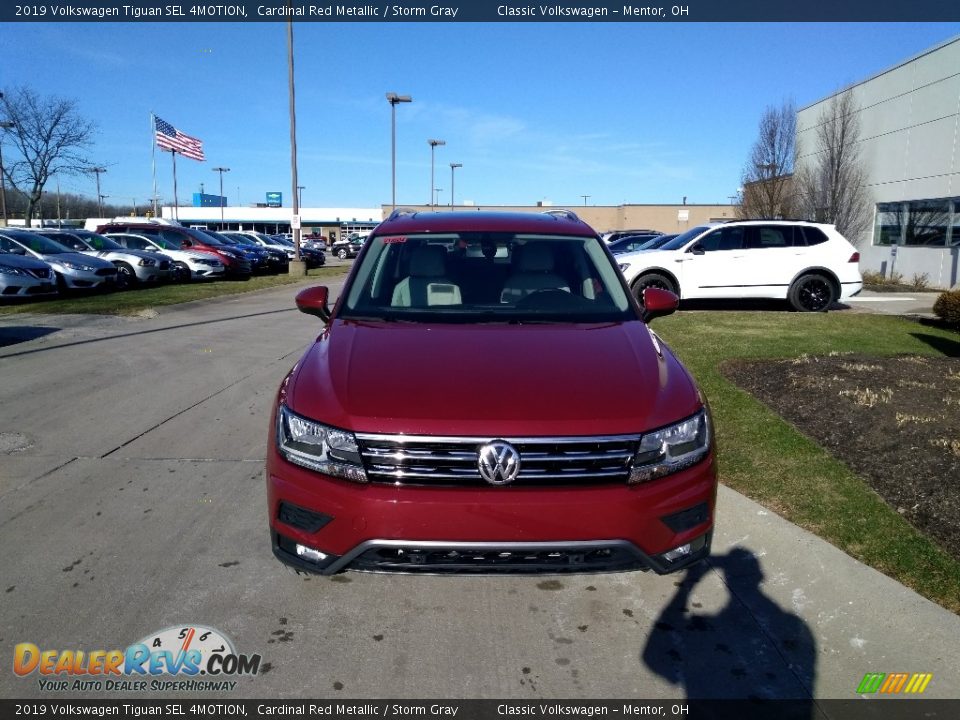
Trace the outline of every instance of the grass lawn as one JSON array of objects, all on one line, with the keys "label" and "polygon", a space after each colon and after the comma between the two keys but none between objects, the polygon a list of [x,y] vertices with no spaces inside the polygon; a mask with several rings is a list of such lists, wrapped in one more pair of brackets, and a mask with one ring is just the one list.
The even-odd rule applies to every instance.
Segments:
[{"label": "grass lawn", "polygon": [[[800,357],[842,352],[884,356],[906,353],[939,357],[960,355],[960,335],[894,317],[840,312],[817,314],[769,312],[685,311],[653,321],[653,328],[670,344],[693,374],[710,399],[716,426],[721,481],[823,538],[854,557],[887,574],[948,609],[960,614],[960,563],[909,524],[850,469],[749,394],[730,383],[719,370],[723,363],[746,359]],[[850,442],[857,443],[856,426],[851,428]]]},{"label": "grass lawn", "polygon": [[251,292],[296,283],[316,283],[345,275],[350,266],[314,268],[306,278],[284,275],[256,276],[247,281],[227,281],[199,282],[133,289],[129,291],[75,296],[32,302],[0,305],[0,315],[23,313],[40,313],[47,314],[80,313],[123,315],[133,315],[152,308],[217,297]]}]

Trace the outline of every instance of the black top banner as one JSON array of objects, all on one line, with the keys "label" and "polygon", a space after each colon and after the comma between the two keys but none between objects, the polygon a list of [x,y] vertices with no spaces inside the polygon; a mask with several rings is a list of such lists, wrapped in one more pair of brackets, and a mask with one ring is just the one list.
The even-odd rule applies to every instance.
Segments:
[{"label": "black top banner", "polygon": [[186,2],[168,4],[143,0],[56,0],[37,4],[3,3],[0,12],[1,22],[283,22],[291,20],[298,22],[587,22],[649,23],[666,22],[826,22],[960,21],[960,3],[947,0],[841,0],[804,0],[800,2],[761,0],[677,0],[676,4],[653,2],[556,2],[529,3],[499,0],[441,0],[437,2],[422,2],[417,0],[314,2],[239,2],[223,4]]}]

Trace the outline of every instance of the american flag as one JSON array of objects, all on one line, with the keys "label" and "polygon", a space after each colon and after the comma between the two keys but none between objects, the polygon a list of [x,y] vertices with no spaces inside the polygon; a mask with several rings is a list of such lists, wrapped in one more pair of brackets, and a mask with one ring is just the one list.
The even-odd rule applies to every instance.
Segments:
[{"label": "american flag", "polygon": [[184,156],[199,161],[205,160],[202,144],[200,140],[183,133],[167,122],[158,117],[155,117],[156,142],[158,147],[178,152]]}]

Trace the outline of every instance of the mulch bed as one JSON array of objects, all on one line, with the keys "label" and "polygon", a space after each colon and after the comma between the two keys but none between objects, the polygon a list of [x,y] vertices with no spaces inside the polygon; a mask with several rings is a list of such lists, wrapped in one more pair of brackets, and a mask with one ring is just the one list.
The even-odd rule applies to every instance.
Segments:
[{"label": "mulch bed", "polygon": [[864,478],[888,504],[955,557],[960,560],[960,360],[912,356],[877,357],[847,354],[779,360],[730,363],[722,369],[725,375],[785,418]]}]

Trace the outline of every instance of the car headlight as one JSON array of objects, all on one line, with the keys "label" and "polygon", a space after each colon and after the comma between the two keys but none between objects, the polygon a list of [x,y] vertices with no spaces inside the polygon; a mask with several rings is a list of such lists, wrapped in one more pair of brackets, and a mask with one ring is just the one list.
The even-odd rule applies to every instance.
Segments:
[{"label": "car headlight", "polygon": [[0,265],[0,274],[20,276],[27,275],[24,271],[18,268],[2,265]]},{"label": "car headlight", "polygon": [[325,474],[357,482],[367,482],[368,480],[360,459],[359,449],[355,437],[352,433],[311,421],[292,412],[284,405],[280,405],[277,414],[277,447],[282,456],[290,462]]},{"label": "car headlight", "polygon": [[97,269],[91,266],[78,263],[71,261],[60,261],[60,265],[66,268],[79,271],[93,272]]},{"label": "car headlight", "polygon": [[709,452],[712,440],[712,433],[709,416],[705,408],[695,415],[683,421],[642,436],[639,449],[634,457],[628,483],[633,484],[654,480],[690,467],[704,459]]},{"label": "car headlight", "polygon": [[152,267],[156,265],[156,260],[144,258],[139,261],[139,266],[146,267]]},{"label": "car headlight", "polygon": [[236,259],[240,256],[239,255],[231,251],[225,250],[221,250],[220,252],[221,254],[231,258]]}]

